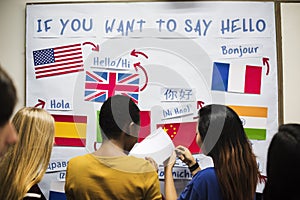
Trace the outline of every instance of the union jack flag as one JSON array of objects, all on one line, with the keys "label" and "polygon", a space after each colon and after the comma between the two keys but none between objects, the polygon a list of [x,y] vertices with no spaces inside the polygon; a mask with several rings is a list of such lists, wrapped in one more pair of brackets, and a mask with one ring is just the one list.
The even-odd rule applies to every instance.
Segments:
[{"label": "union jack flag", "polygon": [[60,75],[77,72],[84,70],[83,65],[83,60],[81,44],[70,44],[72,45],[61,46],[52,48],[44,49],[37,50],[33,51],[33,57],[35,69],[36,79]]},{"label": "union jack flag", "polygon": [[106,72],[86,71],[85,94],[85,101],[98,102],[104,102],[107,98],[112,96],[116,94],[120,94],[125,96],[129,96],[136,103],[138,103],[139,89],[139,74],[131,73],[110,72]]}]

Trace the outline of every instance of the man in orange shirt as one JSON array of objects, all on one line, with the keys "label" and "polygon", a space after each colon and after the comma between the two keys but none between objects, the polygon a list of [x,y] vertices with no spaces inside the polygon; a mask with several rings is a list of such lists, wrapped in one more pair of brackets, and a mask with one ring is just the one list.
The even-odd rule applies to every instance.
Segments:
[{"label": "man in orange shirt", "polygon": [[137,141],[140,121],[139,109],[135,103],[128,97],[120,95],[116,95],[107,99],[102,105],[99,116],[99,122],[103,137],[103,142],[99,149],[93,153],[80,156],[71,159],[68,164],[65,188],[67,199],[78,199],[94,200],[99,199],[108,200],[106,199],[115,200],[123,199],[138,200],[158,200],[162,199],[157,171],[153,165],[147,160],[127,155]]}]

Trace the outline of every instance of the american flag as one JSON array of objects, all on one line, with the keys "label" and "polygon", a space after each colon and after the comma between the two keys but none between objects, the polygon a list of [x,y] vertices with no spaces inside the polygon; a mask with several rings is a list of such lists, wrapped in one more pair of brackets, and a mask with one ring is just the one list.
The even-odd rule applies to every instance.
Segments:
[{"label": "american flag", "polygon": [[81,44],[70,44],[72,45],[61,46],[52,48],[44,49],[33,51],[33,56],[35,69],[36,79],[60,75],[77,72],[84,70],[83,65],[83,60]]},{"label": "american flag", "polygon": [[85,101],[100,102],[104,102],[107,98],[116,94],[121,94],[125,96],[129,96],[136,103],[138,103],[139,89],[139,74],[131,73],[110,72],[106,72],[86,71],[85,94]]}]

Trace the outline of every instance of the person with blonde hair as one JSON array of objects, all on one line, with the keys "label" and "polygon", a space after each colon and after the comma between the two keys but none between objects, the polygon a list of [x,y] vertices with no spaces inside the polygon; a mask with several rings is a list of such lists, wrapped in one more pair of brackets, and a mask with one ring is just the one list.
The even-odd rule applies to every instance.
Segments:
[{"label": "person with blonde hair", "polygon": [[53,146],[55,129],[53,117],[45,110],[38,108],[25,107],[19,110],[13,117],[12,122],[18,132],[19,140],[16,144],[10,147],[0,163],[1,170],[5,170],[5,173],[0,172],[0,200],[19,200],[29,196],[43,197],[42,193],[38,195],[29,192],[32,187],[37,185],[41,180],[48,166]]}]

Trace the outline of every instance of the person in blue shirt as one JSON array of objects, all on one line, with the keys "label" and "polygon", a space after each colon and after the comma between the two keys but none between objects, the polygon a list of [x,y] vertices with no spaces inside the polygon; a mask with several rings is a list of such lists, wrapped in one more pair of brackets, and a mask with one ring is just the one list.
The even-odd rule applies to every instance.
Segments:
[{"label": "person in blue shirt", "polygon": [[[259,172],[255,156],[250,143],[244,131],[242,123],[238,115],[230,108],[223,105],[214,104],[205,106],[199,110],[198,114],[199,118],[198,123],[196,141],[203,153],[211,157],[214,162],[214,166],[201,170],[191,153],[186,147],[182,146],[175,147],[176,154],[189,168],[193,176],[192,180],[188,184],[178,198],[180,200],[251,200],[255,199],[256,186],[259,179]],[[170,159],[169,164],[165,165],[165,196],[166,200],[172,200],[177,198],[177,195],[172,174],[172,169],[174,165],[174,160]]]}]

